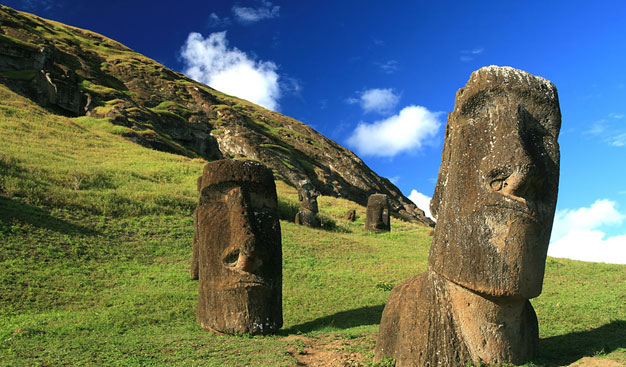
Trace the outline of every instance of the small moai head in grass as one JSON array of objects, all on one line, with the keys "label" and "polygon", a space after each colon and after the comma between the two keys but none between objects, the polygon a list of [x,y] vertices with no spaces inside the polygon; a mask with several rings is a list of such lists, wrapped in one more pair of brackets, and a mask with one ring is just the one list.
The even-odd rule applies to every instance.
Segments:
[{"label": "small moai head in grass", "polygon": [[297,224],[315,228],[320,226],[320,222],[317,215],[319,213],[317,199],[319,193],[311,183],[309,180],[301,180],[298,185],[298,195],[301,207],[300,211],[296,214],[295,223]]},{"label": "small moai head in grass", "polygon": [[458,91],[454,111],[450,113],[446,130],[440,171],[430,209],[438,219],[429,258],[429,265],[437,273],[462,286],[486,295],[531,298],[538,296],[541,291],[547,251],[556,203],[559,173],[559,149],[557,141],[561,123],[561,117],[556,88],[547,80],[513,68],[491,66],[475,71],[465,87]]},{"label": "small moai head in grass", "polygon": [[366,231],[372,231],[377,232],[390,231],[390,209],[388,198],[386,194],[372,194],[368,199],[366,214],[366,218],[365,227]]},{"label": "small moai head in grass", "polygon": [[257,161],[219,160],[207,164],[199,181],[199,203],[195,213],[199,289],[197,317],[203,328],[231,334],[264,334],[276,331],[282,326],[282,264],[281,233],[277,210],[277,196],[272,170]]}]

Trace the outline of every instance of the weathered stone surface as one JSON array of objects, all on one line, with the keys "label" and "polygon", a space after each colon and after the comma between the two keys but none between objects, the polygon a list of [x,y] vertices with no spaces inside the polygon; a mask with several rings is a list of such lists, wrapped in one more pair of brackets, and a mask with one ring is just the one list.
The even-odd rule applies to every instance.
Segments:
[{"label": "weathered stone surface", "polygon": [[537,319],[528,299],[497,298],[491,299],[455,284],[430,270],[397,285],[391,294],[382,316],[376,348],[376,354],[379,359],[383,356],[395,358],[397,366],[465,366],[468,361],[478,365],[478,359],[491,363],[522,363],[524,358],[517,357],[531,355],[536,351],[538,340]]},{"label": "weathered stone surface", "polygon": [[319,192],[315,188],[308,180],[303,180],[299,182],[298,189],[298,193],[301,209],[295,216],[295,223],[299,225],[304,225],[310,227],[316,228],[320,226],[320,222],[317,216],[319,211],[318,208],[317,197],[319,196]]},{"label": "weathered stone surface", "polygon": [[347,211],[344,217],[344,219],[348,220],[349,221],[354,222],[356,219],[356,211],[355,209],[351,209]]},{"label": "weathered stone surface", "polygon": [[208,163],[199,182],[200,193],[198,206],[195,212],[197,251],[197,261],[192,260],[192,278],[194,266],[197,266],[199,286],[197,317],[203,328],[226,333],[264,334],[276,331],[282,326],[282,266],[281,235],[277,212],[277,197],[272,170],[260,163],[251,161],[221,160]]},{"label": "weathered stone surface", "polygon": [[557,141],[561,118],[556,88],[549,81],[512,68],[491,66],[475,71],[465,87],[457,93],[454,111],[449,115],[438,181],[430,209],[437,219],[427,272],[408,280],[395,288],[383,313],[376,349],[377,360],[389,355],[397,360],[396,366],[462,366],[468,363],[524,363],[536,353],[538,342],[537,320],[528,299],[538,296],[541,292],[547,249],[555,210],[559,172],[559,150]]},{"label": "weathered stone surface", "polygon": [[374,194],[369,197],[367,205],[366,214],[365,229],[368,231],[380,232],[385,231],[390,231],[390,218],[389,203],[387,195],[383,194]]}]

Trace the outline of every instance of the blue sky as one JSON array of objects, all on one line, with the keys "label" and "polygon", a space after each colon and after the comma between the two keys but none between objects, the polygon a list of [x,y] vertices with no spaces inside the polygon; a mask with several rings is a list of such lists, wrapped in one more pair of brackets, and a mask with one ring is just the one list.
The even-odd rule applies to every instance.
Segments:
[{"label": "blue sky", "polygon": [[304,122],[358,154],[376,173],[391,179],[407,195],[420,204],[432,195],[438,172],[447,113],[452,110],[456,91],[465,85],[472,71],[487,65],[512,66],[549,79],[557,86],[562,110],[561,151],[561,180],[550,255],[597,261],[626,263],[626,52],[626,1],[491,1],[473,2],[451,1],[272,1],[262,0],[222,1],[127,1],[87,2],[40,0],[10,0],[2,4],[109,36],[171,68],[223,91],[246,98]]}]

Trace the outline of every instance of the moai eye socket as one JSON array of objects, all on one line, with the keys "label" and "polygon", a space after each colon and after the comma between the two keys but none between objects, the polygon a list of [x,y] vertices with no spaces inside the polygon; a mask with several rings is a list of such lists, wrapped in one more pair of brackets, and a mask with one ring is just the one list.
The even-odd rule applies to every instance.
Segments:
[{"label": "moai eye socket", "polygon": [[507,184],[507,180],[511,174],[512,169],[509,167],[499,167],[501,168],[496,168],[489,171],[486,176],[487,185],[490,190],[495,191],[501,191],[506,188]]},{"label": "moai eye socket", "polygon": [[501,191],[505,184],[504,180],[500,179],[496,179],[496,180],[491,181],[490,186],[491,189],[495,191]]},{"label": "moai eye socket", "polygon": [[237,249],[230,251],[222,260],[224,265],[228,267],[235,267],[238,265],[239,253],[240,253],[239,249]]}]

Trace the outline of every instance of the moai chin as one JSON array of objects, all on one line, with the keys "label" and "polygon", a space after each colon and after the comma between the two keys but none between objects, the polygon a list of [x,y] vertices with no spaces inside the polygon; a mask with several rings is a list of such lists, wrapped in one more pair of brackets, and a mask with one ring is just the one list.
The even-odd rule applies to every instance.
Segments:
[{"label": "moai chin", "polygon": [[282,263],[281,234],[277,211],[277,196],[272,170],[254,161],[218,160],[207,164],[198,183],[199,193],[199,203],[194,213],[195,229],[196,260],[192,262],[192,278],[194,265],[196,263],[199,288],[197,310],[197,318],[203,328],[230,334],[264,334],[274,332],[282,326]]},{"label": "moai chin", "polygon": [[559,173],[559,150],[557,141],[561,122],[561,117],[556,88],[551,82],[513,68],[490,66],[475,71],[464,88],[458,91],[453,112],[449,114],[438,180],[431,204],[431,211],[437,218],[427,271],[405,281],[394,288],[383,313],[376,348],[376,358],[391,357],[396,358],[396,366],[463,366],[467,363],[518,364],[528,361],[537,352],[538,330],[536,315],[528,299],[538,296],[541,292],[546,257],[556,203]]},{"label": "moai chin", "polygon": [[317,198],[319,195],[314,186],[307,180],[301,180],[298,185],[298,194],[301,207],[300,211],[295,215],[295,223],[301,225],[316,228],[320,226],[320,222],[317,216],[319,211],[318,208]]},{"label": "moai chin", "polygon": [[372,194],[368,199],[366,211],[366,216],[365,227],[366,231],[381,232],[390,231],[390,214],[388,198],[386,194]]}]

